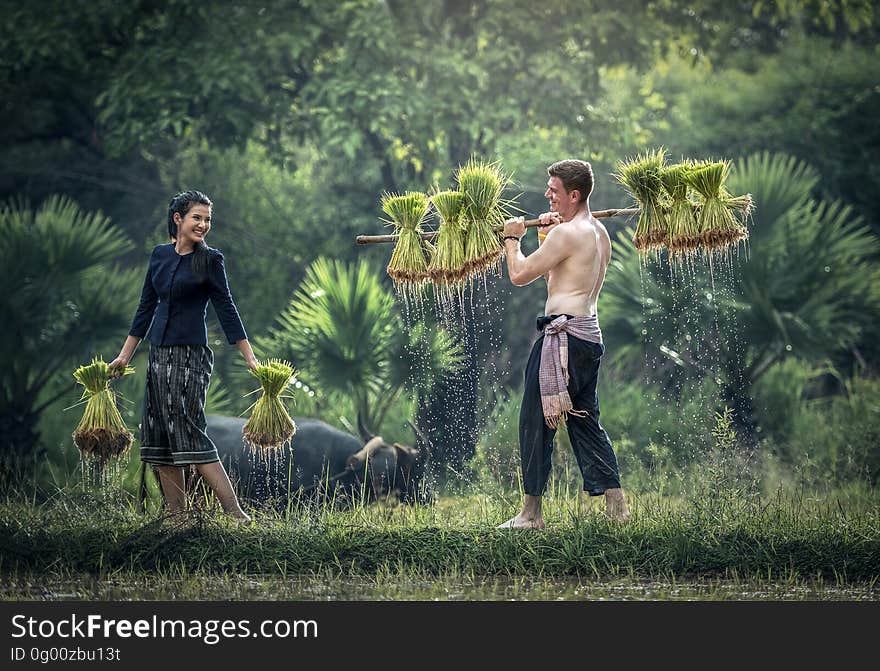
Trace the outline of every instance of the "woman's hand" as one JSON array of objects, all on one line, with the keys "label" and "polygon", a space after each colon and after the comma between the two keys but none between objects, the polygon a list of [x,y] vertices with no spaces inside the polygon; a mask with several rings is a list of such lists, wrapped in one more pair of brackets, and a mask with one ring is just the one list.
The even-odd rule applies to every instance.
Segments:
[{"label": "woman's hand", "polygon": [[244,358],[247,366],[250,370],[254,370],[259,364],[252,349],[248,339],[238,340],[236,344],[240,352]]},{"label": "woman's hand", "polygon": [[110,371],[111,377],[116,378],[120,377],[125,369],[128,365],[131,357],[121,353],[119,356],[108,364]]},{"label": "woman's hand", "polygon": [[129,335],[126,339],[120,352],[116,359],[108,364],[112,377],[117,378],[121,376],[128,365],[141,339],[140,337]]}]

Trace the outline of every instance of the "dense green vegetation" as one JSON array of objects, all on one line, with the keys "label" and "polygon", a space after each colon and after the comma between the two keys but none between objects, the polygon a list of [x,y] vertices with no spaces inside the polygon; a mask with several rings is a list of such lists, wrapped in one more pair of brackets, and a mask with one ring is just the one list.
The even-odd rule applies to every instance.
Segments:
[{"label": "dense green vegetation", "polygon": [[[502,276],[476,288],[459,314],[441,315],[430,296],[421,311],[405,311],[385,274],[390,247],[356,248],[355,234],[381,232],[380,194],[449,185],[455,169],[473,155],[513,170],[519,208],[542,213],[546,165],[567,155],[590,159],[596,174],[593,209],[629,204],[609,173],[618,159],[663,144],[671,156],[720,157],[734,160],[733,184],[757,201],[748,250],[712,268],[677,268],[658,258],[640,266],[626,220],[607,220],[616,249],[598,310],[609,347],[600,387],[603,421],[616,446],[626,487],[640,495],[661,491],[682,495],[718,446],[716,414],[729,407],[732,449],[753,490],[767,495],[780,486],[875,488],[880,473],[880,238],[877,116],[880,108],[877,12],[870,2],[680,2],[436,0],[420,4],[363,0],[331,4],[302,0],[132,3],[48,1],[5,5],[0,11],[0,264],[3,268],[0,394],[0,473],[4,485],[36,487],[37,499],[77,481],[81,470],[69,436],[78,419],[72,370],[98,353],[110,361],[125,339],[150,247],[164,241],[164,211],[172,194],[187,187],[205,190],[215,202],[210,244],[224,251],[235,298],[259,355],[290,359],[313,395],[299,392],[293,410],[349,429],[360,411],[374,430],[403,443],[417,442],[406,421],[414,418],[434,445],[435,477],[453,491],[487,487],[516,491],[516,426],[522,370],[545,292],[542,280],[516,290]],[[208,330],[217,358],[209,405],[230,415],[245,411],[254,384],[211,315]],[[119,382],[123,415],[133,430],[139,421],[146,347],[131,362],[139,372]],[[571,458],[561,434],[556,481],[572,486]],[[136,452],[124,487],[132,490]],[[680,570],[678,558],[655,569]]]}]

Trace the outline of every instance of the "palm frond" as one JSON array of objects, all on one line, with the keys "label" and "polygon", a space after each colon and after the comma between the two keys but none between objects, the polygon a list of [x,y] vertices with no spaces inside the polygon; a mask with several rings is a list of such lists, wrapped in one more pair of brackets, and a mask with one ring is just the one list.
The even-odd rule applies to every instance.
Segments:
[{"label": "palm frond", "polygon": [[269,336],[270,342],[258,340],[261,349],[292,361],[316,387],[348,393],[379,389],[386,371],[388,351],[394,330],[395,299],[364,260],[350,266],[338,261],[320,258],[310,266],[303,281],[287,309],[280,315]]},{"label": "palm frond", "polygon": [[9,403],[14,397],[19,403],[34,398],[49,384],[68,385],[68,380],[60,372],[72,362],[95,352],[119,336],[129,324],[143,270],[124,271],[109,266],[109,262],[132,247],[132,243],[100,213],[86,213],[69,197],[48,197],[36,212],[22,199],[0,205],[0,265],[5,270],[0,276],[0,321],[5,325],[0,340],[0,355],[9,363],[0,375],[1,403]]},{"label": "palm frond", "polygon": [[820,178],[817,170],[793,156],[764,152],[738,159],[728,179],[728,189],[734,193],[750,193],[758,206],[752,216],[755,225],[754,232],[760,235],[765,226],[781,218],[784,213],[808,199],[818,184]]}]

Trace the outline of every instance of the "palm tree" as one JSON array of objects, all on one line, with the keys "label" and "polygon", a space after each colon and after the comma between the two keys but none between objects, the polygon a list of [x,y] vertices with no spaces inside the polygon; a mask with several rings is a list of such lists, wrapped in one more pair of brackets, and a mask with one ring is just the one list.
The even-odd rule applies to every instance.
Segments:
[{"label": "palm tree", "polygon": [[133,313],[140,271],[122,271],[110,263],[132,247],[132,243],[101,214],[84,212],[70,198],[54,196],[49,198],[35,211],[22,201],[0,205],[0,265],[4,269],[0,281],[0,356],[4,363],[0,375],[0,457],[4,473],[15,472],[24,465],[23,457],[38,457],[39,436],[36,428],[41,413],[61,398],[71,395],[76,386],[71,373],[76,365],[88,361],[108,340],[123,335]]},{"label": "palm tree", "polygon": [[739,161],[731,182],[732,190],[749,190],[763,207],[756,211],[751,256],[737,277],[738,293],[748,306],[738,321],[742,334],[747,334],[752,346],[745,373],[752,382],[760,377],[774,364],[791,355],[813,362],[850,349],[875,322],[880,312],[880,266],[876,262],[880,240],[849,207],[837,202],[829,203],[815,200],[810,195],[820,180],[816,171],[793,158],[765,153]]},{"label": "palm tree", "polygon": [[813,168],[792,157],[762,153],[739,160],[728,184],[733,193],[751,193],[757,205],[750,228],[749,247],[727,266],[698,265],[692,272],[671,266],[663,259],[640,266],[638,255],[624,234],[617,240],[602,299],[603,329],[614,342],[620,364],[636,372],[646,363],[664,385],[677,389],[682,379],[719,377],[723,400],[734,408],[738,429],[752,432],[751,386],[772,367],[790,356],[818,364],[855,346],[880,316],[880,265],[876,262],[880,241],[851,209],[838,202],[817,201],[812,195],[821,178]]},{"label": "palm tree", "polygon": [[366,426],[378,429],[404,389],[421,394],[429,393],[434,380],[457,369],[463,359],[462,350],[445,329],[418,322],[410,329],[406,328],[394,297],[364,260],[352,265],[319,257],[308,269],[304,279],[287,309],[281,314],[269,336],[255,340],[258,349],[289,359],[315,384],[327,392],[340,394],[353,400],[356,412]]}]

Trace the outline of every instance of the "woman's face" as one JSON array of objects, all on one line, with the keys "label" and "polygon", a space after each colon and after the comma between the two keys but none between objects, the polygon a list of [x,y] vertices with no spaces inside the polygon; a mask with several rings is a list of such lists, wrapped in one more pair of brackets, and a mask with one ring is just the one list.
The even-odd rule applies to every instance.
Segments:
[{"label": "woman's face", "polygon": [[201,204],[194,204],[190,208],[186,215],[181,219],[179,214],[175,214],[174,218],[178,225],[178,232],[177,239],[181,242],[190,242],[193,244],[203,241],[211,227],[211,207]]}]

